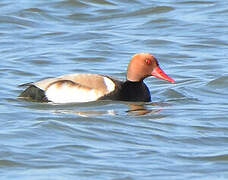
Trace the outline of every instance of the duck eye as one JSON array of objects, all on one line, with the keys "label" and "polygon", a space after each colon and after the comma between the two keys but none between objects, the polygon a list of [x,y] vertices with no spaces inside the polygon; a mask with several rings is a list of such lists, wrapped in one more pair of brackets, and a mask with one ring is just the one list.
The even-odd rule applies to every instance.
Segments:
[{"label": "duck eye", "polygon": [[151,63],[151,59],[146,59],[145,61],[147,65],[151,65],[152,61]]}]

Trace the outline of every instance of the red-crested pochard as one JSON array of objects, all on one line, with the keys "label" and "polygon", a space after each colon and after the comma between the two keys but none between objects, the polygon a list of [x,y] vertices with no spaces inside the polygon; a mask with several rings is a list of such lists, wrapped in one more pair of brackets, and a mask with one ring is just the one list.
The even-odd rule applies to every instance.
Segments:
[{"label": "red-crested pochard", "polygon": [[124,82],[117,80],[105,75],[93,74],[70,74],[61,76],[54,78],[50,78],[35,82],[21,85],[22,86],[30,86],[22,92],[19,97],[37,101],[46,102],[61,103],[65,103],[86,102],[100,100],[108,100],[131,101],[137,101],[146,102],[151,101],[151,98],[149,90],[145,83],[143,81],[146,77],[153,76],[174,83],[174,80],[167,75],[159,66],[157,59],[152,55],[148,53],[138,53],[133,56],[128,66],[126,77],[126,81]]}]

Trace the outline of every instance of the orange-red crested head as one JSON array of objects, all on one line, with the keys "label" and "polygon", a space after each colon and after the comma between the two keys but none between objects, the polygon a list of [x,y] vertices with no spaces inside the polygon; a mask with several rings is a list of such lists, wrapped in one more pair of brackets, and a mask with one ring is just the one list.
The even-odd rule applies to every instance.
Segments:
[{"label": "orange-red crested head", "polygon": [[159,66],[157,59],[152,55],[149,53],[136,53],[132,58],[129,63],[127,71],[127,80],[132,81],[140,81],[150,76],[154,76],[161,79],[174,83],[174,80],[166,74],[165,73]]}]

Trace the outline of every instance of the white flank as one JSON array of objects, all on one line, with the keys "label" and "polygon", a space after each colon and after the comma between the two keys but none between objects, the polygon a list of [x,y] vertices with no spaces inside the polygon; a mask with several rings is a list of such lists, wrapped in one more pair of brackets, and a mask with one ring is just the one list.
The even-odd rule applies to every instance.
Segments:
[{"label": "white flank", "polygon": [[80,87],[76,86],[78,85],[72,86],[68,86],[68,84],[67,83],[63,83],[62,85],[57,87],[56,84],[51,85],[46,91],[45,94],[48,99],[49,100],[55,103],[66,103],[85,102],[94,101],[96,100],[103,95],[102,93],[97,91],[93,89],[87,89]]},{"label": "white flank", "polygon": [[108,92],[111,92],[115,90],[115,83],[110,79],[108,77],[104,77],[104,81],[107,88]]}]

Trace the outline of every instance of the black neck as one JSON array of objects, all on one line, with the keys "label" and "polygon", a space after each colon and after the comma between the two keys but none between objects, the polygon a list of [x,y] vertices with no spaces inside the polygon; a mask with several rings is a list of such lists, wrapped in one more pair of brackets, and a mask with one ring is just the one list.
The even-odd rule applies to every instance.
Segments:
[{"label": "black neck", "polygon": [[142,79],[141,81],[134,81],[126,80],[126,82],[124,83],[131,85],[139,85],[143,83]]}]

